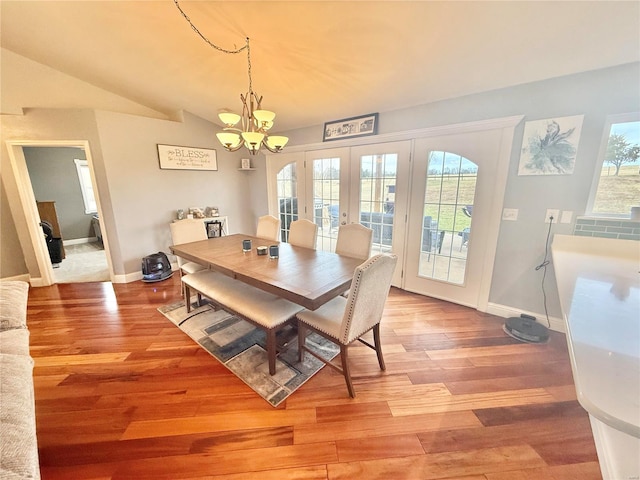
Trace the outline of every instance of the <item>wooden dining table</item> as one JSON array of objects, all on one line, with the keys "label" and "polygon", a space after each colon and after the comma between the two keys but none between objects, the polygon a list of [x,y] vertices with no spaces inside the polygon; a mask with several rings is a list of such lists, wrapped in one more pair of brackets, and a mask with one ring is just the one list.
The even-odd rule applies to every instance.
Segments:
[{"label": "wooden dining table", "polygon": [[[170,247],[172,253],[186,260],[195,262],[307,308],[313,310],[349,289],[355,268],[362,263],[362,260],[329,252],[294,246],[284,242],[275,242],[256,237],[239,234],[234,234]],[[267,247],[271,245],[279,245],[279,258],[270,258],[269,253],[258,256],[257,247]],[[243,252],[243,240],[251,240],[252,247],[250,251]]]}]

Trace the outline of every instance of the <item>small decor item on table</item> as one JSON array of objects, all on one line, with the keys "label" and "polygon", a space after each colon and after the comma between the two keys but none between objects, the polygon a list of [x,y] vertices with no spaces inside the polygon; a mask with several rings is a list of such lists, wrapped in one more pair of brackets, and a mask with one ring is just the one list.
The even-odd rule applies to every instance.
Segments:
[{"label": "small decor item on table", "polygon": [[269,255],[271,259],[275,259],[279,258],[279,245],[272,245],[270,246],[269,247]]},{"label": "small decor item on table", "polygon": [[247,252],[251,251],[252,247],[252,242],[250,239],[247,239],[243,240],[243,252]]},{"label": "small decor item on table", "polygon": [[178,220],[182,220],[185,219],[185,213],[183,209],[178,209],[177,212],[177,218]]},{"label": "small decor item on table", "polygon": [[208,238],[216,238],[221,237],[223,233],[222,226],[222,222],[215,220],[207,221],[205,223]]},{"label": "small decor item on table", "polygon": [[251,167],[249,158],[245,158],[241,159],[241,169],[246,170],[246,169],[250,169]]},{"label": "small decor item on table", "polygon": [[200,219],[205,218],[204,212],[203,212],[201,208],[197,207],[192,207],[189,209],[189,213],[194,216],[192,217],[195,218]]},{"label": "small decor item on table", "polygon": [[257,254],[261,256],[267,255],[268,248],[265,246],[258,246],[257,249]]},{"label": "small decor item on table", "polygon": [[219,212],[217,207],[206,207],[204,211],[204,215],[209,218],[210,217],[217,217],[219,216]]}]

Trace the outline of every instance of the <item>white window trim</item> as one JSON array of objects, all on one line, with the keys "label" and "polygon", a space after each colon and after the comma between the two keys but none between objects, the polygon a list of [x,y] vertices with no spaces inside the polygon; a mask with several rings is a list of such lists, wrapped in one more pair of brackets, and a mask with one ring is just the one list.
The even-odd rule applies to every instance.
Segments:
[{"label": "white window trim", "polygon": [[[89,168],[87,160],[79,159],[74,159],[78,176],[81,191],[84,203],[85,210],[85,214],[97,213],[97,204],[95,197],[95,195],[93,199],[93,203],[96,207],[95,209],[90,208],[91,200],[89,197],[91,196],[88,192],[87,186],[84,177],[82,173],[82,168]],[[93,185],[88,186],[93,192]]]},{"label": "white window trim", "polygon": [[605,122],[600,148],[592,181],[592,184],[584,217],[603,218],[617,218],[628,219],[630,215],[624,213],[614,214],[594,213],[593,208],[603,166],[612,125],[616,123],[620,123],[640,121],[640,112],[631,112],[631,113],[608,115]]}]

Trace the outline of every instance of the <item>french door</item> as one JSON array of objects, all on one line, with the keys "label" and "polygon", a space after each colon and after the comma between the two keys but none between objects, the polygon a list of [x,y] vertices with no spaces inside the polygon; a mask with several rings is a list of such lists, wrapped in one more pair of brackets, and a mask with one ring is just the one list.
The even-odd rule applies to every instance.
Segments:
[{"label": "french door", "polygon": [[340,148],[306,152],[304,166],[305,183],[306,187],[304,193],[306,218],[312,221],[318,225],[318,237],[316,249],[326,251],[334,251],[340,224],[344,224],[348,209],[350,190],[349,148]]},{"label": "french door", "polygon": [[394,286],[401,286],[405,235],[405,220],[408,195],[411,142],[403,141],[351,147],[351,176],[348,214],[343,217],[350,223],[359,223],[373,230],[372,254],[392,252],[398,256],[398,262],[392,281]]},{"label": "french door", "polygon": [[[499,119],[433,128],[397,137],[398,141],[267,156],[267,174],[271,213],[290,218],[300,216],[316,222],[319,227],[318,249],[334,251],[338,227],[343,224],[359,222],[374,230],[373,253],[391,251],[399,256],[392,284],[401,288],[486,311],[487,309],[514,131],[522,116]],[[299,201],[302,208],[286,208]]]},{"label": "french door", "polygon": [[[270,189],[270,198],[277,197],[277,202],[272,203],[272,211],[277,211],[281,220],[281,239],[286,242],[290,222],[298,218],[306,218],[318,224],[317,250],[334,251],[339,227],[348,223],[361,223],[374,231],[372,253],[390,252],[402,254],[408,181],[410,142],[395,142],[350,148],[326,149],[269,158],[268,166]],[[393,280],[394,285],[400,285],[402,268],[398,267]]]},{"label": "french door", "polygon": [[419,139],[415,141],[410,203],[408,218],[404,288],[410,291],[421,293],[477,308],[484,302],[482,289],[486,287],[485,268],[491,269],[495,250],[495,241],[492,237],[499,226],[492,230],[492,204],[495,194],[495,184],[501,145],[501,130],[488,131]]}]

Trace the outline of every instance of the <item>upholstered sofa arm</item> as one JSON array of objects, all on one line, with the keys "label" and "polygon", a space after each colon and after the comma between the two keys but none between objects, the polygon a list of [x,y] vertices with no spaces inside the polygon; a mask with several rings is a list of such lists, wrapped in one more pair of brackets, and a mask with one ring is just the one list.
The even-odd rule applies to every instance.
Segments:
[{"label": "upholstered sofa arm", "polygon": [[40,479],[37,444],[33,376],[33,361],[29,354],[29,334],[26,321],[28,290],[29,286],[26,282],[14,281],[0,281],[0,480]]}]

